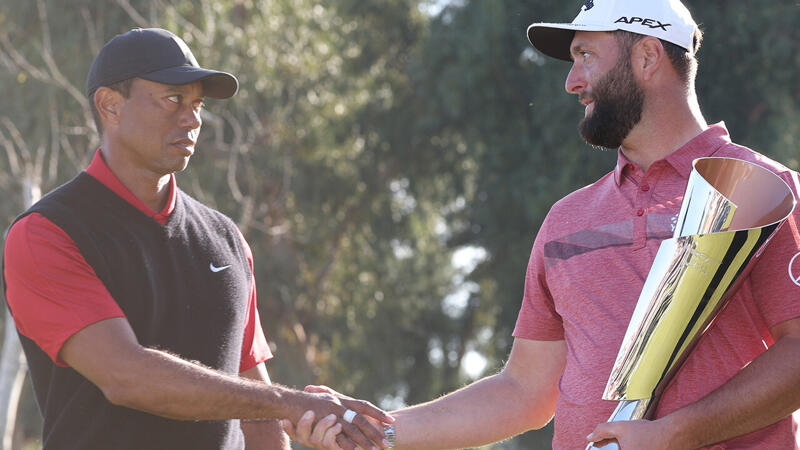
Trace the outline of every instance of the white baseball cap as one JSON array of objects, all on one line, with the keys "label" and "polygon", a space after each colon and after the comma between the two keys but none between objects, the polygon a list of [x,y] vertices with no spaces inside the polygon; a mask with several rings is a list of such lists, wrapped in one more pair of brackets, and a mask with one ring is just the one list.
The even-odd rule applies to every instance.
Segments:
[{"label": "white baseball cap", "polygon": [[530,25],[527,31],[530,42],[540,51],[549,56],[564,60],[571,61],[569,48],[576,31],[608,31],[623,30],[639,34],[651,36],[670,42],[684,48],[693,54],[693,40],[697,26],[687,8],[678,0],[586,0],[572,23],[537,23]]}]

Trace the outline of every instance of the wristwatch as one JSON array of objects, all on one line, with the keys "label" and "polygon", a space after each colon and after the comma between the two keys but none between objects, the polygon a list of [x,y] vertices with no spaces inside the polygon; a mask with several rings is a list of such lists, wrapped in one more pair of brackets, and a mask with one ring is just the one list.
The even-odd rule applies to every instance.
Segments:
[{"label": "wristwatch", "polygon": [[384,434],[385,439],[390,443],[390,447],[388,448],[394,448],[395,444],[395,432],[394,425],[392,424],[383,424]]}]

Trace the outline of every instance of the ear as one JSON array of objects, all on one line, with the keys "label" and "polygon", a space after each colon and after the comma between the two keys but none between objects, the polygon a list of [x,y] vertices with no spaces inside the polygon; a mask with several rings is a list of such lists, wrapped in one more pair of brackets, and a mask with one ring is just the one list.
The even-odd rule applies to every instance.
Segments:
[{"label": "ear", "polygon": [[122,105],[125,99],[121,93],[106,87],[99,87],[94,95],[94,105],[100,116],[103,125],[103,129],[108,129],[120,123],[120,114]]},{"label": "ear", "polygon": [[666,56],[663,46],[660,40],[656,38],[648,36],[637,42],[632,50],[632,62],[635,71],[639,73],[644,81],[648,81],[652,79],[661,67]]}]

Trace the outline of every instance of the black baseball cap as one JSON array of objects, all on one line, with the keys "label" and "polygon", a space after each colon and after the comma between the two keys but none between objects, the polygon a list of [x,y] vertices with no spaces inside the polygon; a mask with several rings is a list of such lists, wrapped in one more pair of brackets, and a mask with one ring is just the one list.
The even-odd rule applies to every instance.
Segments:
[{"label": "black baseball cap", "polygon": [[164,84],[178,85],[201,81],[203,85],[203,93],[206,97],[224,99],[233,96],[238,90],[238,80],[232,74],[200,67],[191,51],[183,40],[169,31],[158,28],[135,28],[123,34],[118,35],[105,44],[93,61],[89,71],[86,86],[87,95],[91,97],[98,88],[136,77]]}]

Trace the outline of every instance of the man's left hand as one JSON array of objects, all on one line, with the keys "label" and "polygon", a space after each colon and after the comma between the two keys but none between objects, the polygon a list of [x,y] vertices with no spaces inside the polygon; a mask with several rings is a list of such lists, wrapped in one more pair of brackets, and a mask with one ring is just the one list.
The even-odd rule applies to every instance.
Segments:
[{"label": "man's left hand", "polygon": [[601,444],[608,440],[617,440],[620,450],[669,450],[685,448],[689,448],[673,442],[673,436],[659,421],[637,420],[635,421],[626,421],[608,422],[600,424],[586,437],[589,441]]}]

